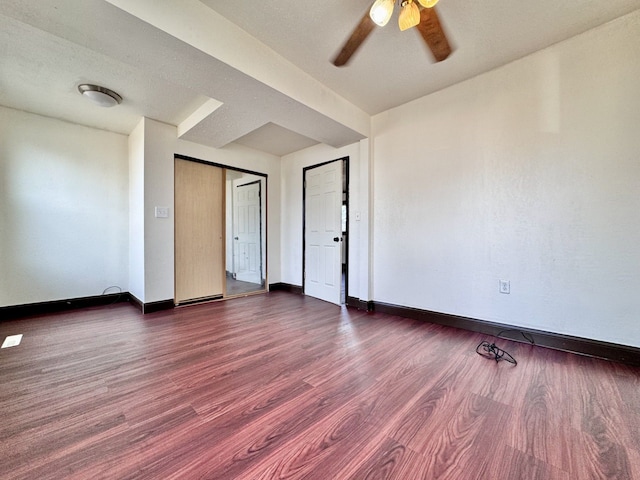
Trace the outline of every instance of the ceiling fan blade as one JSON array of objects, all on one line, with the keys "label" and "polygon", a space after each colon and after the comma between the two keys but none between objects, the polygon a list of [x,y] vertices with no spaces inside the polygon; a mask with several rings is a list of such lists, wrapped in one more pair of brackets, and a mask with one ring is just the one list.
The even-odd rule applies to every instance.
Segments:
[{"label": "ceiling fan blade", "polygon": [[347,41],[344,45],[339,53],[335,58],[332,63],[336,66],[340,67],[345,65],[371,32],[375,26],[369,15],[368,11],[356,27]]},{"label": "ceiling fan blade", "polygon": [[420,13],[421,16],[420,23],[416,26],[421,36],[435,57],[436,63],[444,60],[451,54],[452,50],[441,24],[435,7],[431,8],[423,8]]}]

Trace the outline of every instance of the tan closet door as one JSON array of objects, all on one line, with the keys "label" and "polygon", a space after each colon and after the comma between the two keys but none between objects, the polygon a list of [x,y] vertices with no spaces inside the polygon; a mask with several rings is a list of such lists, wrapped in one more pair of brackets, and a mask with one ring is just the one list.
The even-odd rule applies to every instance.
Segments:
[{"label": "tan closet door", "polygon": [[224,172],[222,168],[175,158],[175,303],[204,298],[223,296],[224,267],[223,217],[224,207]]}]

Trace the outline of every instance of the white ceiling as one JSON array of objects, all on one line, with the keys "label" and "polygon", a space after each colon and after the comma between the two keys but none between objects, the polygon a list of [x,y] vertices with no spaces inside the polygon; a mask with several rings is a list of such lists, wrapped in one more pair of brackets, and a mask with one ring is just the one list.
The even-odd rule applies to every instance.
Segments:
[{"label": "white ceiling", "polygon": [[[438,6],[440,17],[456,51],[445,61],[435,64],[416,31],[399,32],[394,19],[385,27],[376,29],[346,67],[336,68],[330,62],[373,0],[286,0],[278,2],[257,2],[253,0],[187,0],[158,2],[154,0],[3,0],[0,4],[0,105],[127,134],[143,116],[178,126],[184,139],[220,148],[233,141],[280,156],[319,142],[339,147],[368,136],[365,118],[490,70],[640,8],[639,0],[591,0],[485,1],[441,0]],[[78,83],[98,83],[119,92],[124,98],[123,105],[106,110],[91,105],[76,92]]]},{"label": "white ceiling", "polygon": [[209,6],[239,26],[338,93],[370,114],[376,114],[495,68],[571,37],[640,8],[639,0],[509,0],[440,0],[436,8],[455,50],[448,60],[435,64],[417,31],[400,32],[397,26],[397,9],[388,25],[375,30],[346,67],[337,68],[330,63],[359,20],[368,10],[374,0],[310,0],[271,2],[257,2],[253,0],[202,0]]}]

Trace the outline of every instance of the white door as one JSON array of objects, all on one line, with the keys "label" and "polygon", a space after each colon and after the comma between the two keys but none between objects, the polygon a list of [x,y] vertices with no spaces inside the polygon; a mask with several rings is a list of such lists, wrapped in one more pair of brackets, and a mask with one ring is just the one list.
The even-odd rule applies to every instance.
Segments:
[{"label": "white door", "polygon": [[342,181],[343,161],[335,161],[325,165],[305,170],[305,277],[304,286],[305,294],[339,305],[341,293],[341,246],[342,238],[341,225]]},{"label": "white door", "polygon": [[262,254],[261,249],[261,185],[259,180],[248,184],[239,185],[234,188],[234,269],[237,280],[259,284],[262,282],[261,267]]}]

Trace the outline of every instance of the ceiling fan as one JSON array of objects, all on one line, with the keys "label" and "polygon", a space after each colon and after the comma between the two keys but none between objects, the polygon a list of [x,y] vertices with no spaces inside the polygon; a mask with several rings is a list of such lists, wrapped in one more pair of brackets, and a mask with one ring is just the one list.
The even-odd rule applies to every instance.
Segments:
[{"label": "ceiling fan", "polygon": [[[399,16],[399,27],[402,31],[415,26],[422,38],[433,54],[437,63],[446,59],[452,51],[449,42],[441,25],[435,6],[438,0],[397,0],[401,10]],[[333,61],[334,65],[339,67],[347,64],[353,55],[372,31],[376,25],[385,26],[391,18],[396,0],[376,0],[369,11],[365,15],[353,31],[351,35]]]}]

